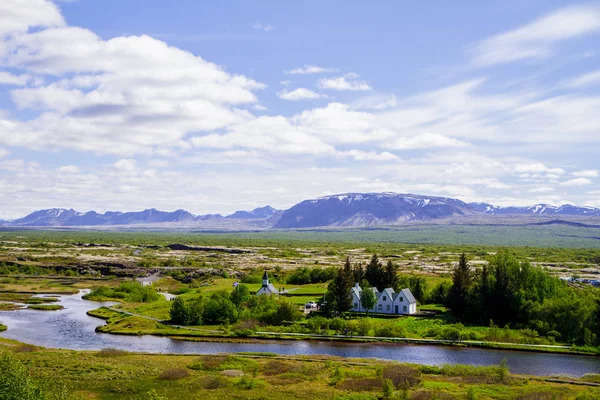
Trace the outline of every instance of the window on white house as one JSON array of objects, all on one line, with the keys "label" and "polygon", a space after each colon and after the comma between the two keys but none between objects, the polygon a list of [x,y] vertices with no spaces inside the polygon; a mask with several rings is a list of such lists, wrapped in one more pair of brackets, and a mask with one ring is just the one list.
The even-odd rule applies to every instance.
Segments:
[{"label": "window on white house", "polygon": [[380,305],[378,306],[379,310],[382,310],[382,304],[378,304]]},{"label": "window on white house", "polygon": [[390,305],[387,305],[386,308],[387,311],[391,310],[390,309]]},{"label": "window on white house", "polygon": [[356,303],[354,303],[354,307],[355,309],[358,308],[358,304]]},{"label": "window on white house", "polygon": [[403,297],[400,297],[400,302],[403,302]]},{"label": "window on white house", "polygon": [[407,311],[407,307],[405,306],[403,306],[403,311]]},{"label": "window on white house", "polygon": [[385,295],[384,297],[383,295],[383,301],[386,301],[387,300]]}]

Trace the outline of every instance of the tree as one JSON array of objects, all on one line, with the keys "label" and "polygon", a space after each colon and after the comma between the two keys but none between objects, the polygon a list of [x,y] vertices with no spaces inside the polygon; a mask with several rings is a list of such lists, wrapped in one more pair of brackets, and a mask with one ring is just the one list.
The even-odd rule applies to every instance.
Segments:
[{"label": "tree", "polygon": [[296,305],[288,301],[284,300],[278,300],[277,310],[270,316],[269,321],[272,325],[280,325],[284,322],[293,322],[299,320],[303,315],[301,311],[299,311]]},{"label": "tree", "polygon": [[230,298],[233,303],[238,307],[239,307],[244,303],[245,303],[249,301],[251,297],[250,292],[247,286],[245,285],[238,285],[238,286],[234,288],[230,295]]},{"label": "tree", "polygon": [[191,302],[188,308],[189,312],[188,316],[188,325],[202,325],[202,317],[204,310],[204,305],[201,297]]},{"label": "tree", "polygon": [[190,311],[188,306],[182,298],[178,297],[173,300],[170,311],[170,317],[172,322],[179,325],[188,325],[190,317]]},{"label": "tree", "polygon": [[409,285],[408,285],[411,292],[417,301],[421,304],[425,302],[427,298],[428,284],[426,279],[422,276],[411,276],[408,280]]},{"label": "tree", "polygon": [[353,269],[354,281],[355,282],[362,282],[365,278],[365,272],[363,267],[361,263],[356,263]]},{"label": "tree", "polygon": [[238,310],[234,303],[230,300],[228,292],[224,291],[214,292],[209,301],[205,304],[202,317],[205,322],[216,323],[233,323],[237,321],[238,317]]},{"label": "tree", "polygon": [[448,295],[448,304],[451,309],[453,315],[459,318],[463,318],[464,317],[467,305],[466,300],[472,285],[473,279],[473,273],[466,256],[463,252],[460,257],[459,262],[454,268],[452,277],[453,283]]},{"label": "tree", "polygon": [[399,280],[397,272],[398,267],[390,260],[386,265],[385,270],[383,270],[383,278],[381,283],[382,287],[382,290],[386,288],[393,288],[396,292],[399,288]]},{"label": "tree", "polygon": [[368,317],[369,310],[373,308],[376,304],[377,300],[374,292],[371,287],[367,285],[363,285],[362,290],[360,294],[360,302],[361,306],[365,309],[365,316]]},{"label": "tree", "polygon": [[349,258],[347,258],[344,267],[339,269],[335,277],[330,283],[328,287],[328,292],[326,297],[328,309],[333,312],[339,314],[349,311],[352,307],[351,290],[354,282],[352,269]]},{"label": "tree", "polygon": [[382,287],[383,275],[383,267],[376,254],[373,255],[369,263],[366,267],[365,272],[365,278],[369,283],[372,286],[376,288],[381,291],[386,288]]}]

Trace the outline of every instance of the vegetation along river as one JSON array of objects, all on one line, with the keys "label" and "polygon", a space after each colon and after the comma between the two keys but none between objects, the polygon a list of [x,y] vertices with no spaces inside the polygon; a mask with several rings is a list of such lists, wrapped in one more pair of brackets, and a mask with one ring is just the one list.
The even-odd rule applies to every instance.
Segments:
[{"label": "vegetation along river", "polygon": [[208,354],[246,352],[270,352],[285,355],[303,355],[320,354],[347,357],[367,358],[371,357],[375,358],[430,365],[451,364],[491,365],[500,363],[501,359],[506,359],[511,372],[545,376],[563,374],[575,376],[600,372],[600,357],[502,350],[424,345],[322,342],[318,341],[278,341],[246,343],[192,342],[152,336],[125,336],[95,333],[95,328],[104,321],[86,315],[86,311],[114,303],[100,303],[83,300],[81,294],[59,297],[65,309],[51,312],[25,309],[14,311],[0,311],[0,321],[10,328],[0,336],[39,346],[77,350],[99,350],[105,348],[114,348],[136,352],[179,354]]}]

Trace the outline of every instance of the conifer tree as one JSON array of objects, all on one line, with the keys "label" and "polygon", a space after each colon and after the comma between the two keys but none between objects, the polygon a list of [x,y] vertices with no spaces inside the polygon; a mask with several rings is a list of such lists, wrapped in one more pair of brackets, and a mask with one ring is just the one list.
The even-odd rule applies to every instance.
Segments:
[{"label": "conifer tree", "polygon": [[389,260],[383,272],[382,290],[386,288],[392,288],[396,291],[400,290],[399,289],[399,279],[397,273],[397,266],[390,261]]},{"label": "conifer tree", "polygon": [[376,288],[381,291],[386,288],[382,287],[383,281],[383,267],[376,254],[373,254],[370,263],[366,266],[365,273],[365,278],[369,283],[372,286]]},{"label": "conifer tree", "polygon": [[461,318],[465,315],[465,311],[467,306],[467,297],[473,281],[473,273],[466,256],[463,252],[460,257],[459,262],[455,267],[453,271],[453,278],[452,276],[453,283],[448,296],[448,302],[454,316]]}]

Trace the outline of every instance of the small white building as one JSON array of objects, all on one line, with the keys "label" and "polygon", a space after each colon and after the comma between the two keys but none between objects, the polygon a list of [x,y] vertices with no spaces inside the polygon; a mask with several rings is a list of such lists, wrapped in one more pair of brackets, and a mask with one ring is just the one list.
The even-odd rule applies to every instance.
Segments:
[{"label": "small white building", "polygon": [[[376,305],[368,312],[387,314],[395,314],[399,315],[408,314],[415,314],[417,311],[417,303],[409,288],[403,289],[397,293],[391,288],[387,288],[380,292],[375,288],[371,288],[375,294],[376,300]],[[362,306],[360,302],[360,297],[362,289],[358,283],[351,289],[352,300],[353,306],[351,311],[356,312],[365,312],[366,310]]]},{"label": "small white building", "polygon": [[265,271],[262,280],[262,286],[256,293],[256,295],[268,295],[279,294],[279,291],[271,284],[270,284],[268,275],[266,269]]}]

